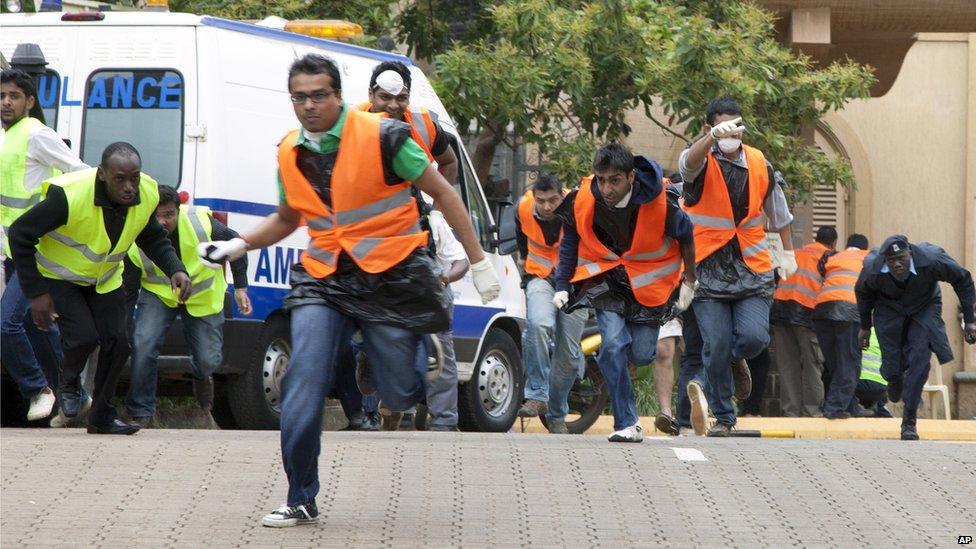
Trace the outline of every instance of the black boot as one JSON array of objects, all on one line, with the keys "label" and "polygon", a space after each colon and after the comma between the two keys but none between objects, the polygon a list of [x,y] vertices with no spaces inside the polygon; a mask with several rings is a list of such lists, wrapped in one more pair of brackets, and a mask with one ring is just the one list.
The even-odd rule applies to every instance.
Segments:
[{"label": "black boot", "polygon": [[914,413],[910,414],[906,413],[901,426],[901,440],[919,440],[919,436],[916,427],[916,417]]},{"label": "black boot", "polygon": [[903,379],[903,375],[899,375],[894,379],[890,380],[886,380],[888,384],[887,387],[887,392],[888,400],[893,403],[897,403],[901,400]]}]

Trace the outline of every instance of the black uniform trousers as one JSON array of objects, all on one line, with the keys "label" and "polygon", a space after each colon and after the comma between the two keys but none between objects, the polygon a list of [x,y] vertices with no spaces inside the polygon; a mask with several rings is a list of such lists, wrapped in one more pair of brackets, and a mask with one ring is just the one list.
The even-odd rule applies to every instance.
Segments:
[{"label": "black uniform trousers", "polygon": [[882,347],[882,355],[886,352],[899,352],[903,355],[901,363],[903,366],[901,371],[892,371],[890,364],[896,361],[883,361],[881,369],[882,376],[889,382],[904,375],[902,388],[903,418],[908,419],[915,419],[917,415],[917,410],[920,404],[923,388],[928,378],[931,366],[932,349],[927,328],[913,319],[909,318],[904,321],[901,337],[901,348],[888,351]]},{"label": "black uniform trousers", "polygon": [[846,411],[853,413],[857,408],[855,393],[860,372],[861,352],[858,346],[859,322],[814,319],[814,330],[824,357],[825,368],[830,372],[830,382],[824,401],[823,414],[830,415]]},{"label": "black uniform trousers", "polygon": [[125,333],[126,323],[126,295],[124,289],[120,288],[104,294],[97,293],[95,286],[82,286],[59,280],[48,279],[47,283],[59,317],[57,322],[61,332],[63,355],[61,376],[63,384],[73,386],[80,382],[80,375],[89,357],[96,347],[100,347],[92,394],[93,401],[88,420],[89,424],[105,424],[116,417],[112,402],[121,371],[129,355],[130,349]]}]

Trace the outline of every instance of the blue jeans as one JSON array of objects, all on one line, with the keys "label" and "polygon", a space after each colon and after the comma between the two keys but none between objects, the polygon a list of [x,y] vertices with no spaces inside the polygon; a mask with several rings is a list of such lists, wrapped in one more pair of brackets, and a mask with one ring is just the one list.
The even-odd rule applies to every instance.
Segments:
[{"label": "blue jeans", "polygon": [[720,424],[735,425],[736,416],[732,401],[734,390],[731,365],[734,361],[753,358],[770,345],[769,316],[771,299],[756,296],[730,301],[695,300],[693,306],[703,340],[702,357],[708,381],[705,388],[710,409]]},{"label": "blue jeans", "polygon": [[18,387],[22,396],[27,399],[35,396],[48,386],[57,387],[61,354],[60,333],[55,323],[48,332],[41,332],[34,327],[30,315],[30,300],[23,293],[17,273],[14,272],[4,289],[0,304],[0,314],[3,320],[0,329],[0,360]]},{"label": "blue jeans", "polygon": [[690,417],[690,402],[686,392],[688,384],[692,379],[700,382],[703,388],[708,386],[702,359],[702,351],[703,343],[701,333],[694,312],[694,308],[692,307],[682,313],[682,336],[685,348],[681,357],[678,384],[677,420],[680,427],[691,428]]},{"label": "blue jeans", "polygon": [[550,420],[563,421],[568,412],[567,397],[576,379],[582,377],[585,367],[580,344],[580,340],[587,317],[585,308],[568,314],[556,308],[552,301],[555,291],[552,285],[544,279],[532,278],[526,286],[527,321],[523,339],[525,354],[525,398],[548,402],[547,416]]},{"label": "blue jeans", "polygon": [[[282,381],[281,418],[281,447],[283,464],[289,483],[287,502],[290,506],[314,501],[320,487],[318,476],[318,459],[320,455],[324,404],[335,380],[341,348],[347,347],[358,321],[324,304],[311,304],[295,307],[291,312],[291,329],[292,351],[289,367]],[[381,400],[394,411],[406,410],[425,398],[426,353],[421,350],[420,337],[405,329],[383,324],[358,322],[364,337],[364,346],[371,366],[373,381]]]},{"label": "blue jeans", "polygon": [[638,421],[638,413],[627,361],[638,366],[650,364],[655,356],[659,327],[626,322],[623,316],[613,312],[596,309],[596,316],[602,339],[597,359],[601,372],[608,384],[612,409],[614,416],[614,430],[619,430],[635,425]]},{"label": "blue jeans", "polygon": [[169,308],[151,291],[141,290],[137,304],[131,361],[131,379],[125,402],[129,417],[151,417],[155,412],[157,381],[157,360],[167,331],[179,314],[182,320],[185,338],[191,351],[192,375],[197,379],[205,379],[220,367],[222,360],[223,325],[224,321],[222,312],[197,318],[185,312],[185,307]]},{"label": "blue jeans", "polygon": [[[427,389],[427,402],[428,412],[430,416],[429,426],[454,427],[458,424],[458,409],[457,405],[458,393],[458,382],[456,358],[453,342],[452,330],[435,334],[442,346],[444,362],[443,368],[438,378],[429,383]],[[453,319],[453,306],[452,304],[451,315]]]}]

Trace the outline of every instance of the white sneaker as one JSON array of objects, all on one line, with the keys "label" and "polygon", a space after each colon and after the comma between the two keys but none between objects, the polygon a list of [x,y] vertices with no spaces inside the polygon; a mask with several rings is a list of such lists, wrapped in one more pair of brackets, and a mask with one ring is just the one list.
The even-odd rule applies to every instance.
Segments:
[{"label": "white sneaker", "polygon": [[613,432],[607,439],[611,442],[620,442],[639,443],[643,441],[642,428],[639,423],[618,431]]},{"label": "white sneaker", "polygon": [[48,417],[52,411],[56,400],[55,395],[50,387],[45,387],[42,391],[30,399],[30,407],[27,416],[27,421],[34,421]]},{"label": "white sneaker", "polygon": [[705,435],[707,428],[707,421],[709,408],[707,400],[705,396],[704,390],[699,381],[693,380],[688,383],[687,389],[687,393],[691,406],[690,419],[695,434],[699,436]]}]

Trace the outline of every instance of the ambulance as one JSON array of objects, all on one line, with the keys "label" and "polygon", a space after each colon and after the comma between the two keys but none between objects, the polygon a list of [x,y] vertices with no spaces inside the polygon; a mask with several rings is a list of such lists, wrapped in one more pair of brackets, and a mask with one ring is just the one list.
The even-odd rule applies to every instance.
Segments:
[{"label": "ambulance", "polygon": [[[522,393],[521,335],[526,311],[517,268],[510,254],[514,249],[514,214],[510,203],[488,203],[452,121],[424,74],[406,57],[252,23],[189,14],[142,12],[0,14],[0,50],[11,63],[18,44],[38,44],[48,65],[39,80],[38,96],[48,122],[89,165],[98,165],[103,148],[114,141],[130,141],[141,153],[144,170],[162,184],[176,186],[185,202],[211,208],[217,217],[239,232],[246,232],[275,210],[279,199],[276,177],[276,143],[297,124],[287,92],[287,70],[294,59],[313,51],[333,58],[341,68],[343,97],[352,106],[366,100],[369,77],[375,65],[386,60],[402,61],[412,71],[411,107],[434,111],[453,140],[460,166],[456,189],[466,205],[483,248],[489,253],[502,283],[501,297],[483,306],[469,276],[453,285],[456,296],[453,331],[458,362],[460,427],[465,430],[507,431],[513,424]],[[302,228],[277,245],[249,253],[248,275],[253,314],[242,316],[227,293],[223,366],[216,377],[219,389],[215,415],[221,426],[254,429],[278,429],[282,377],[290,361],[289,322],[281,303],[289,287],[289,269],[307,246],[308,236]],[[180,326],[173,326],[159,362],[161,376],[185,378],[190,370],[188,352]]]}]

